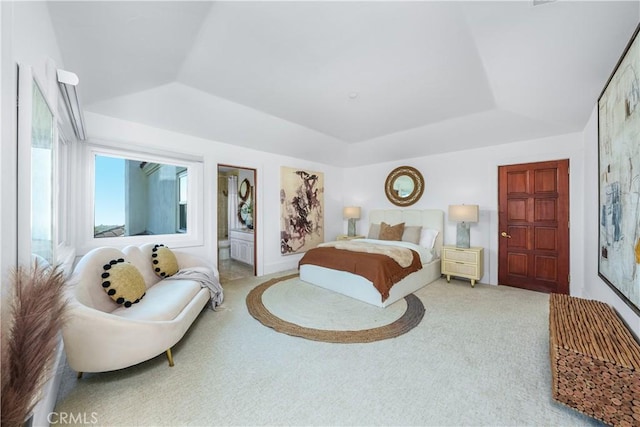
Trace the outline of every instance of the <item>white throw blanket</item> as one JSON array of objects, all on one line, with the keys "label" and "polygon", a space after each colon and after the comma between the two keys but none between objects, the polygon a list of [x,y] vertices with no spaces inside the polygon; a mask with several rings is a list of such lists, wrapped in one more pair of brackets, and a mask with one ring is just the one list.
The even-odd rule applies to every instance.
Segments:
[{"label": "white throw blanket", "polygon": [[390,257],[402,267],[406,267],[410,266],[413,260],[413,254],[411,250],[407,248],[366,242],[359,242],[355,239],[350,241],[341,241],[327,242],[319,245],[319,247],[334,247],[337,249],[347,250],[357,252],[380,254]]},{"label": "white throw blanket", "polygon": [[223,293],[223,289],[220,284],[218,279],[206,270],[202,268],[195,267],[195,268],[184,269],[169,277],[172,279],[185,280],[191,280],[200,282],[202,288],[208,288],[211,296],[210,303],[210,309],[215,310],[222,303],[224,298]]}]

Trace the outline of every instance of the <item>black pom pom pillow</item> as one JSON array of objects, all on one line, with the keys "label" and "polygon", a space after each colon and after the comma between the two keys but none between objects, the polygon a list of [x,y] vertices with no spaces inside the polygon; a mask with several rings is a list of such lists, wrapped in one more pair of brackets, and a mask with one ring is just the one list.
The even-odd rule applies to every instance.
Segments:
[{"label": "black pom pom pillow", "polygon": [[152,258],[153,269],[156,275],[163,278],[174,275],[179,269],[178,263],[174,253],[167,247],[161,244],[158,244],[153,247],[151,256]]},{"label": "black pom pom pillow", "polygon": [[115,302],[128,308],[133,304],[138,303],[144,296],[146,292],[146,288],[144,280],[141,274],[135,266],[127,262],[122,258],[111,261],[103,266],[104,271],[101,276],[102,278],[102,286],[105,291]]}]

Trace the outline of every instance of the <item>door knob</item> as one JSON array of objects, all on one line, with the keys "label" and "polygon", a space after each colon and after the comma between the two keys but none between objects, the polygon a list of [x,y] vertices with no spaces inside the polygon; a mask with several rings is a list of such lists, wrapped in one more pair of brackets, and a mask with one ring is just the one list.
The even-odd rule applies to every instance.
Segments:
[{"label": "door knob", "polygon": [[503,237],[511,238],[511,235],[507,234],[504,230],[501,234],[502,238]]}]

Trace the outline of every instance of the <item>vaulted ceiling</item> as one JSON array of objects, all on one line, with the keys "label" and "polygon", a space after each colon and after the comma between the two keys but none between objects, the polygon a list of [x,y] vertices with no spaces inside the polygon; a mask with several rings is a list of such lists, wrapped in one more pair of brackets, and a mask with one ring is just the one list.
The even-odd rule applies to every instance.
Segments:
[{"label": "vaulted ceiling", "polygon": [[208,139],[335,164],[364,164],[582,131],[601,91],[640,19],[639,1],[559,1],[535,5],[531,1],[409,2],[313,2],[307,1],[261,2],[103,2],[97,1],[49,2],[48,6],[65,67],[80,75],[82,100],[86,111],[117,117]]}]

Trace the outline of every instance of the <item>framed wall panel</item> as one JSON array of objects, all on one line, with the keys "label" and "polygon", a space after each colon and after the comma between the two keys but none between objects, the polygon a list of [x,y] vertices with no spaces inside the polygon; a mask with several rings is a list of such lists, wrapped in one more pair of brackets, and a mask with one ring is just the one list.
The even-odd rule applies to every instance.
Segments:
[{"label": "framed wall panel", "polygon": [[640,40],[638,36],[639,25],[598,100],[599,205],[599,253],[598,270],[599,276],[640,316]]}]

